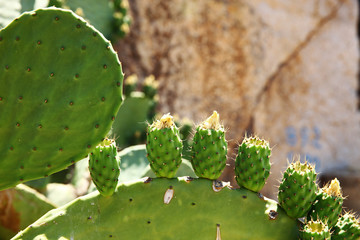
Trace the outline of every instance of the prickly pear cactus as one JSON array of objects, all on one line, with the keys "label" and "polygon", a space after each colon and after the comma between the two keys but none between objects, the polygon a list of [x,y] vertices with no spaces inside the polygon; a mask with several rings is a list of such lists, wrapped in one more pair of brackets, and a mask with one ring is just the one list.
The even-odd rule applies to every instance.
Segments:
[{"label": "prickly pear cactus", "polygon": [[336,224],[333,228],[333,231],[331,239],[334,240],[358,240],[360,237],[360,223],[359,219],[356,218],[354,214],[350,213],[345,213],[344,215],[339,218]]},{"label": "prickly pear cactus", "polygon": [[311,220],[304,225],[302,230],[300,232],[300,239],[303,240],[330,240],[331,238],[331,234],[329,229],[327,225],[320,220],[315,221]]},{"label": "prickly pear cactus", "polygon": [[316,220],[319,219],[327,224],[330,229],[335,225],[341,213],[343,201],[342,191],[341,190],[339,181],[335,178],[330,184],[328,184],[321,189],[320,189],[318,193],[315,201],[308,214],[308,219],[312,219]]},{"label": "prickly pear cactus", "polygon": [[104,196],[111,196],[115,190],[117,185],[120,172],[120,159],[117,158],[117,151],[115,141],[110,139],[105,139],[102,143],[97,146],[89,155],[89,169],[91,177],[96,187],[100,193]]},{"label": "prickly pear cactus", "polygon": [[226,165],[227,146],[227,142],[225,138],[225,131],[223,125],[220,124],[219,115],[215,110],[212,115],[197,127],[194,136],[192,146],[192,157],[191,162],[194,170],[197,175],[202,178],[206,178],[214,180],[219,178]]},{"label": "prickly pear cactus", "polygon": [[236,158],[235,165],[235,171],[237,183],[241,186],[253,191],[256,192],[260,191],[263,187],[270,173],[270,162],[271,150],[268,142],[255,136],[253,137],[245,137],[242,143],[239,147],[238,154]]},{"label": "prickly pear cactus", "polygon": [[89,25],[80,17],[70,11],[53,8],[48,8],[25,13],[6,27],[0,31],[0,52],[3,57],[0,58],[0,150],[0,189],[4,189],[25,181],[43,177],[63,169],[86,156],[105,136],[109,130],[122,101],[122,83],[123,75],[120,62],[110,43],[96,29]]},{"label": "prickly pear cactus", "polygon": [[147,152],[147,157],[150,163],[150,167],[154,172],[156,176],[160,177],[164,177],[171,178],[175,176],[178,168],[180,167],[181,161],[181,156],[183,147],[182,142],[179,135],[179,130],[173,121],[173,117],[169,114],[164,114],[160,120],[155,121],[148,127],[146,148]]},{"label": "prickly pear cactus", "polygon": [[315,170],[313,166],[306,162],[302,164],[299,160],[290,164],[284,173],[282,181],[279,187],[278,199],[280,204],[285,210],[289,216],[296,218],[300,218],[306,216],[312,205],[316,197],[317,188],[316,179],[316,175]]},{"label": "prickly pear cactus", "polygon": [[226,187],[222,188],[218,184],[217,193],[213,189],[213,181],[205,179],[190,179],[186,178],[174,179],[157,178],[152,180],[148,179],[125,184],[119,184],[114,194],[109,198],[103,197],[96,192],[79,198],[68,204],[48,213],[23,231],[19,232],[13,239],[97,239],[160,239],[182,240],[187,239],[205,240],[214,239],[281,240],[297,239],[298,235],[297,221],[287,216],[283,210],[279,208],[275,201],[260,197],[256,193],[243,189],[230,189]]}]

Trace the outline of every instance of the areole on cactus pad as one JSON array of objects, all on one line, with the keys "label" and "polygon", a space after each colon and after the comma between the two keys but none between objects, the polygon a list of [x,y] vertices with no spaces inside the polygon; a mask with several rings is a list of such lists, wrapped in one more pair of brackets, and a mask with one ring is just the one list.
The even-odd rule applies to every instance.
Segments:
[{"label": "areole on cactus pad", "polygon": [[122,101],[122,85],[123,75],[120,62],[109,41],[104,38],[102,34],[71,11],[54,8],[48,8],[25,13],[0,31],[0,68],[0,190],[13,186],[21,182],[46,176],[63,169],[86,156],[105,136],[109,130]]}]

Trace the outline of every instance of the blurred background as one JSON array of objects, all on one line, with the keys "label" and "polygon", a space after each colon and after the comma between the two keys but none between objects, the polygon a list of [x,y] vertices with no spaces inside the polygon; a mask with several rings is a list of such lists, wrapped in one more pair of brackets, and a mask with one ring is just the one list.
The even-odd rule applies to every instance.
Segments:
[{"label": "blurred background", "polygon": [[[22,13],[40,7],[55,6],[70,9],[86,19],[104,34],[112,43],[122,63],[125,79],[124,86],[125,100],[115,121],[111,134],[116,140],[120,150],[130,146],[144,143],[147,123],[166,113],[171,113],[181,128],[186,147],[190,144],[194,126],[207,118],[215,110],[219,112],[221,120],[227,130],[226,135],[228,142],[228,165],[221,178],[235,186],[234,173],[234,162],[238,146],[246,135],[256,135],[269,141],[272,148],[272,167],[271,174],[262,192],[266,196],[276,199],[279,182],[287,165],[295,156],[314,164],[319,175],[319,186],[323,185],[335,177],[339,179],[345,196],[344,206],[360,213],[360,157],[359,50],[359,0],[305,0],[299,1],[277,0],[154,0],[150,1],[140,0],[20,0],[12,1],[0,0],[0,29]],[[86,162],[70,167],[64,172],[52,176],[36,187],[50,198],[56,187],[49,187],[49,182],[60,182],[68,187],[71,182],[71,199],[88,192],[89,183],[74,183],[74,179],[82,179],[76,169],[86,169]],[[184,152],[184,158],[189,160],[189,152],[187,147]],[[47,185],[48,190],[40,189]]]}]

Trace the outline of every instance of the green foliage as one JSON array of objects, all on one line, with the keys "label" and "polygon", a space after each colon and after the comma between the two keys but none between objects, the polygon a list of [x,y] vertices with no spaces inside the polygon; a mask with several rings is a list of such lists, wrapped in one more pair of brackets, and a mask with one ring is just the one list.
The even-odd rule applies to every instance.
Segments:
[{"label": "green foliage", "polygon": [[123,76],[120,63],[109,42],[95,29],[70,11],[53,8],[48,8],[26,13],[6,27],[0,31],[0,53],[6,53],[6,58],[0,58],[0,149],[0,189],[4,189],[25,181],[43,177],[63,169],[84,157],[102,140],[109,130],[122,101],[122,82]]},{"label": "green foliage", "polygon": [[180,179],[172,179],[158,178],[151,181],[138,181],[131,183],[119,185],[112,197],[108,198],[103,197],[96,192],[76,200],[64,206],[49,212],[37,221],[13,238],[16,239],[58,239],[62,237],[68,239],[104,239],[109,238],[134,239],[216,239],[217,235],[224,239],[262,239],[266,240],[289,239],[296,239],[298,234],[297,221],[288,217],[282,209],[278,207],[275,201],[260,197],[253,192],[243,189],[230,189],[226,187],[218,192],[213,191],[213,182],[205,179],[197,179],[190,181],[186,178]]},{"label": "green foliage", "polygon": [[235,165],[235,171],[237,183],[241,186],[253,191],[256,192],[260,191],[263,187],[270,173],[270,162],[271,150],[267,141],[259,139],[258,137],[245,137],[242,143],[239,147],[238,154],[236,158]]}]

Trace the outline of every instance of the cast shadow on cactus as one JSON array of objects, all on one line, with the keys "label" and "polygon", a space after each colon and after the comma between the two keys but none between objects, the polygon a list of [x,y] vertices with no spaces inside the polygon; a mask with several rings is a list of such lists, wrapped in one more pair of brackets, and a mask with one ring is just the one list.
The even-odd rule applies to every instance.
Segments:
[{"label": "cast shadow on cactus", "polygon": [[[253,137],[245,140],[240,147],[235,171],[237,181],[242,187],[237,189],[217,180],[225,167],[227,148],[224,128],[219,121],[219,114],[215,112],[197,127],[191,147],[191,165],[199,178],[174,177],[180,166],[183,147],[178,128],[169,114],[148,127],[147,146],[149,163],[157,178],[146,178],[118,184],[119,162],[113,142],[106,140],[104,144],[96,145],[103,141],[109,130],[122,101],[122,84],[123,76],[120,63],[109,42],[95,29],[71,11],[54,8],[49,8],[23,14],[0,32],[0,53],[8,53],[6,58],[0,58],[0,116],[1,149],[5,150],[0,153],[0,188],[5,189],[21,182],[51,174],[81,159],[92,151],[89,169],[99,191],[80,197],[61,207],[50,211],[16,235],[13,239],[104,239],[108,238],[123,239],[260,239],[297,239],[299,235],[303,239],[315,239],[313,232],[333,230],[334,239],[357,239],[360,234],[359,222],[354,216],[345,214],[336,222],[319,206],[328,199],[342,205],[340,191],[318,190],[315,169],[307,163],[293,162],[285,172],[279,191],[279,203],[258,194],[269,174],[271,149],[266,141]],[[303,224],[296,218],[309,216],[310,220]],[[334,190],[339,185],[334,181],[329,188]],[[24,53],[20,60],[18,56],[19,52]],[[313,220],[315,214],[320,220]],[[328,237],[328,232],[320,236]]]}]

